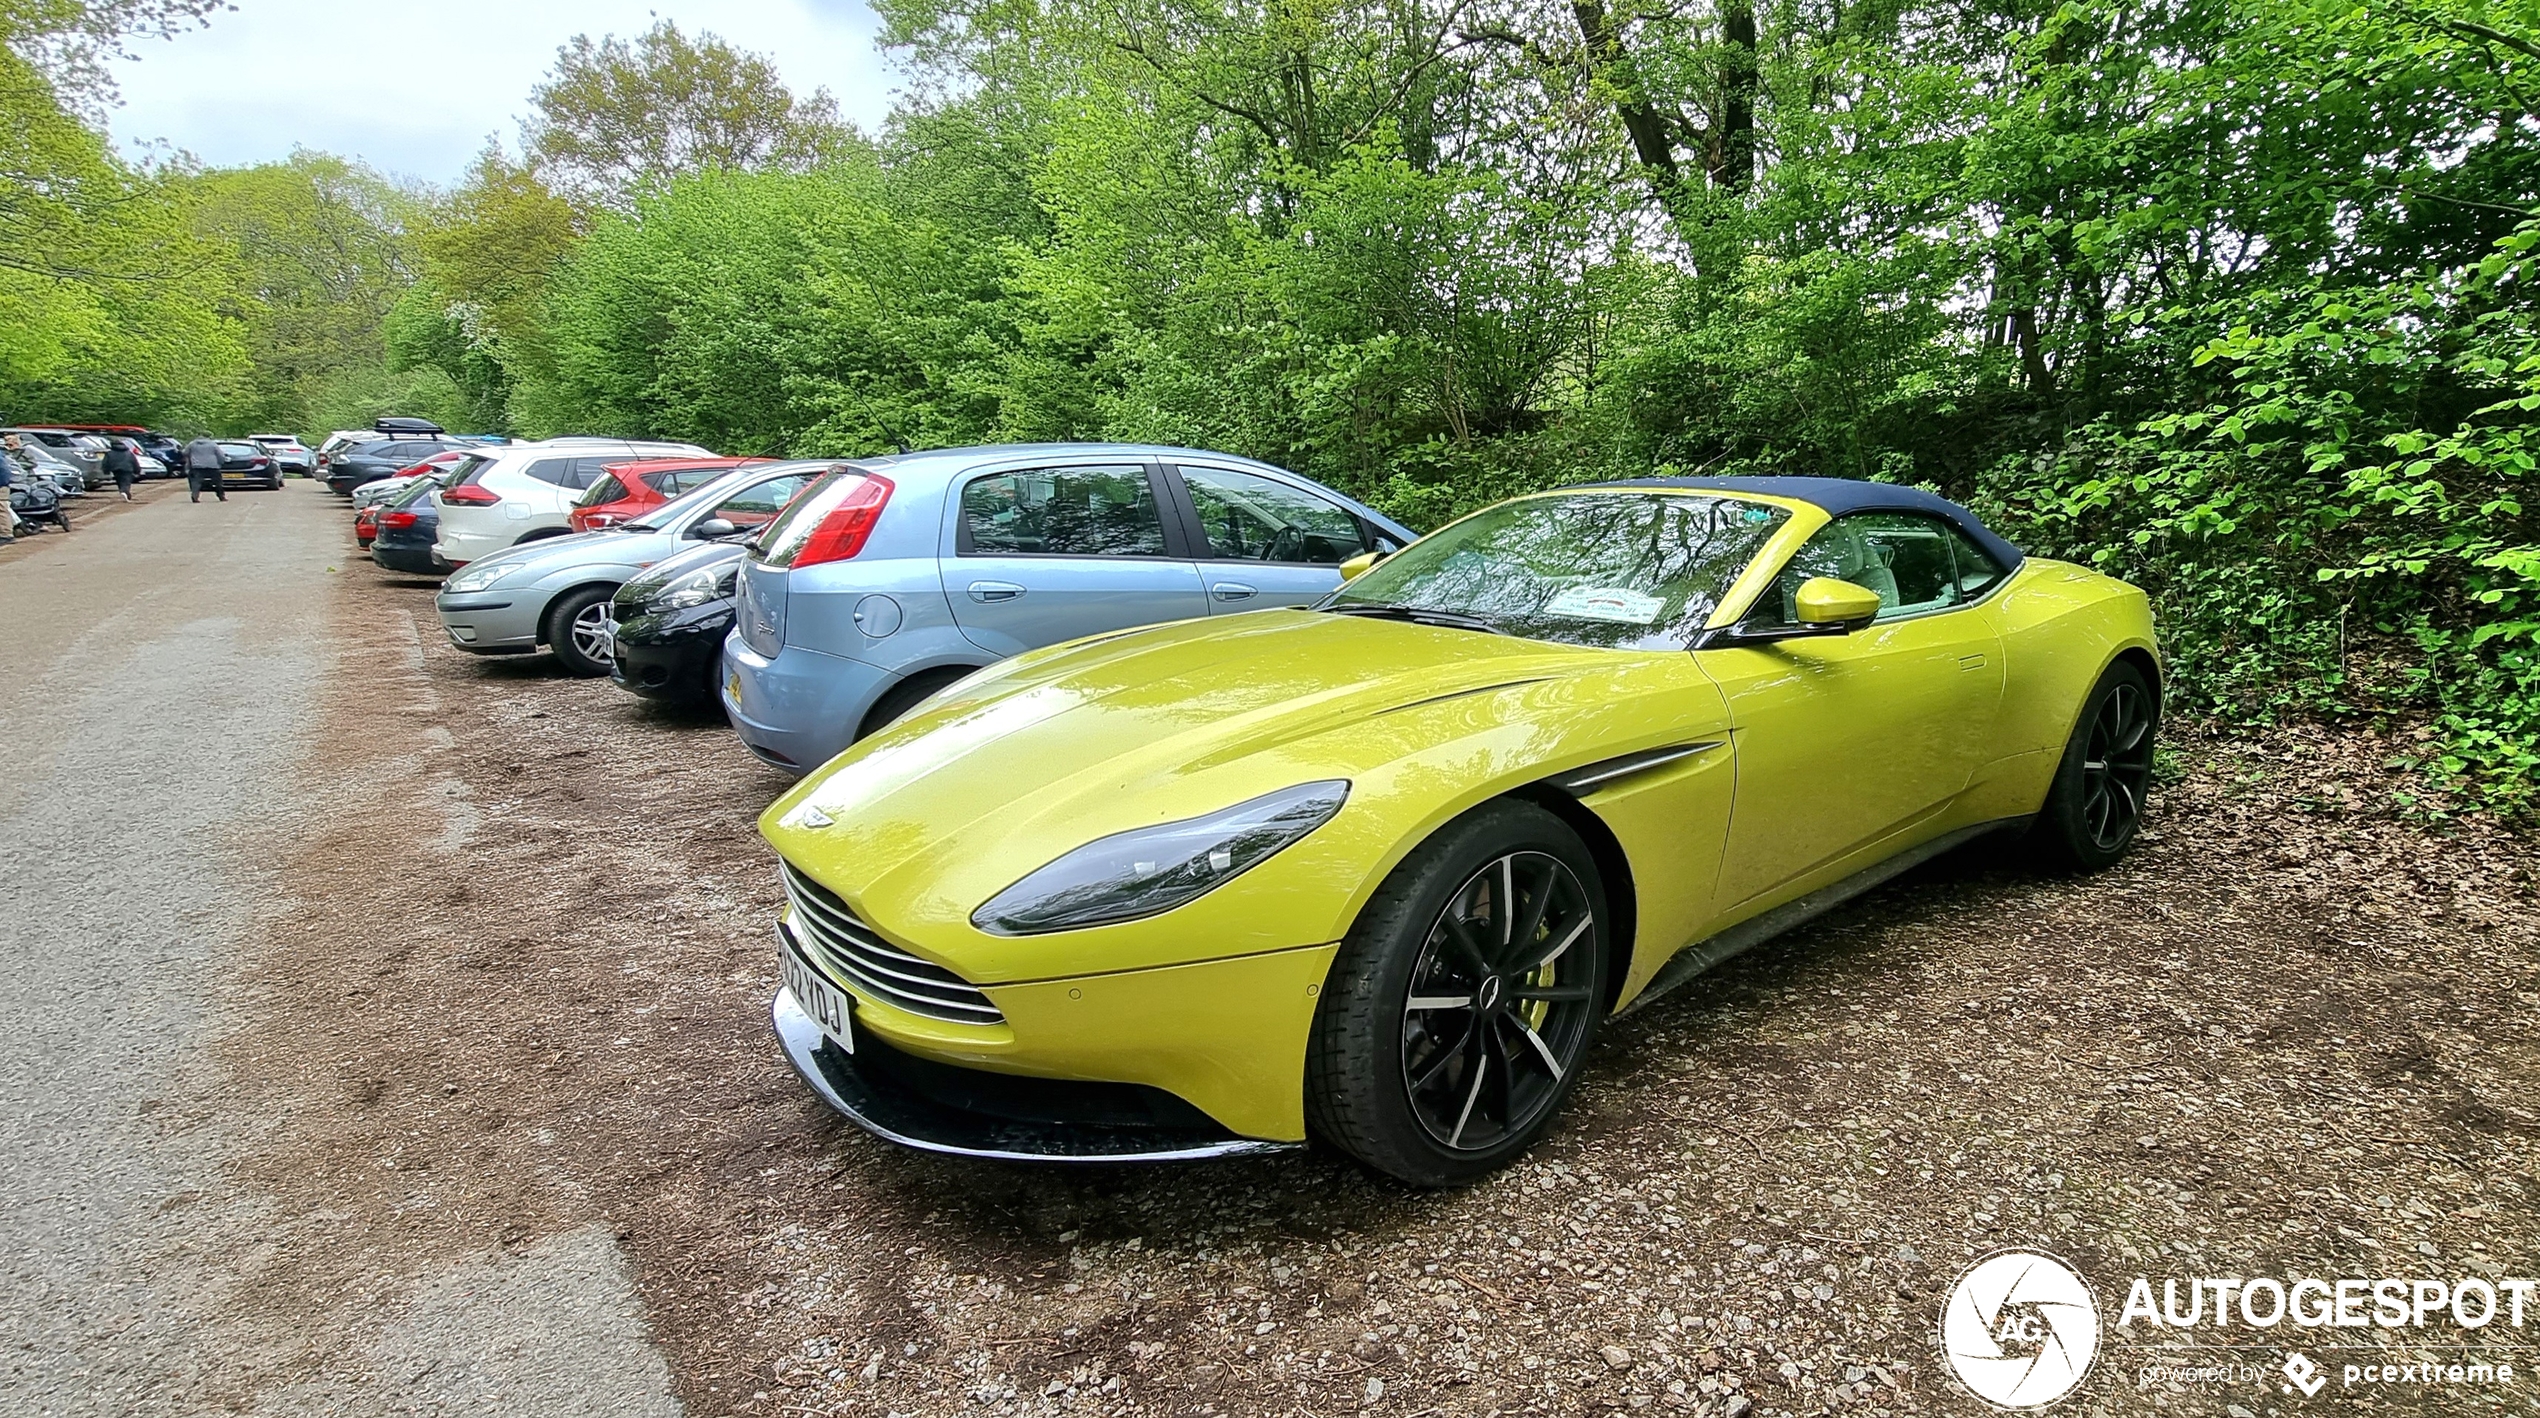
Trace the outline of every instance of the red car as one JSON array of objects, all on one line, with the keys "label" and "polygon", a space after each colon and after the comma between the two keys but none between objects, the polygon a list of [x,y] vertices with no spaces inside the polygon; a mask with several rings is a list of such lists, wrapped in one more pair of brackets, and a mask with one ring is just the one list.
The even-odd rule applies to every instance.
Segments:
[{"label": "red car", "polygon": [[573,532],[594,531],[632,519],[737,468],[772,461],[764,458],[684,458],[635,461],[608,466],[567,515]]}]

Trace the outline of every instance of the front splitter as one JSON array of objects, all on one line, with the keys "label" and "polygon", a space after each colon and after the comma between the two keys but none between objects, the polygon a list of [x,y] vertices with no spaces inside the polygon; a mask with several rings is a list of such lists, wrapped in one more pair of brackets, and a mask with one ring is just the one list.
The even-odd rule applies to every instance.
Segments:
[{"label": "front splitter", "polygon": [[831,1107],[875,1136],[912,1148],[943,1154],[1026,1162],[1087,1163],[1174,1162],[1292,1151],[1303,1144],[1262,1140],[1185,1128],[1145,1127],[999,1116],[953,1107],[894,1084],[825,1036],[789,990],[781,987],[772,1004],[772,1024],[788,1060],[806,1083]]}]

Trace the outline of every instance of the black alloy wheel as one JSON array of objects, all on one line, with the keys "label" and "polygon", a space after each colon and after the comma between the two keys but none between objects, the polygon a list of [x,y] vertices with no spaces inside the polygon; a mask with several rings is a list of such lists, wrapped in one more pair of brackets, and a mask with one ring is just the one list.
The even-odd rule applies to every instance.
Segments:
[{"label": "black alloy wheel", "polygon": [[1574,1084],[1609,999],[1605,893],[1595,861],[1576,831],[1550,810],[1527,801],[1503,799],[1481,805],[1440,829],[1395,867],[1354,922],[1327,975],[1307,1049],[1306,1109],[1313,1133],[1381,1172],[1417,1186],[1448,1186],[1474,1180],[1506,1164],[1546,1132]]},{"label": "black alloy wheel", "polygon": [[2090,726],[2083,765],[2082,819],[2094,845],[2110,851],[2121,849],[2139,824],[2152,767],[2152,720],[2147,694],[2139,685],[2119,682],[2104,699]]},{"label": "black alloy wheel", "polygon": [[2160,706],[2149,681],[2138,667],[2122,659],[2109,667],[2087,697],[2044,806],[2032,830],[2032,839],[2050,864],[2067,870],[2096,871],[2113,864],[2129,849],[2139,829],[2148,800]]},{"label": "black alloy wheel", "polygon": [[1401,1033],[1401,1072],[1414,1114],[1432,1139],[1451,1151],[1483,1152],[1525,1132],[1557,1102],[1591,1028],[1595,1003],[1586,950],[1571,954],[1595,927],[1595,911],[1576,875],[1556,857],[1540,852],[1511,852],[1475,871],[1440,910],[1413,972]]}]

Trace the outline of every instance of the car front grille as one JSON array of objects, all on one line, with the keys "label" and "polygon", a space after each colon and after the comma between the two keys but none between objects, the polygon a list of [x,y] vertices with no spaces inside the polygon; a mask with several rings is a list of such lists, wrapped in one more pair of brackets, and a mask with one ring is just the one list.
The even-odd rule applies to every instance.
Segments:
[{"label": "car front grille", "polygon": [[831,975],[901,1009],[931,1018],[970,1024],[1002,1024],[1005,1016],[981,991],[949,970],[888,945],[837,896],[787,863],[781,863],[780,878],[793,911],[793,938]]}]

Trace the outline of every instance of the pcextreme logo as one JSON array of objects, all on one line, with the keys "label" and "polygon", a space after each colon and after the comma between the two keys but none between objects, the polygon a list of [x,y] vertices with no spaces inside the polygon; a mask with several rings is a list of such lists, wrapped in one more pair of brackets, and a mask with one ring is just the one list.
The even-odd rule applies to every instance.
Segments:
[{"label": "pcextreme logo", "polygon": [[1940,1346],[1955,1377],[1974,1397],[2004,1410],[2032,1410],[2050,1406],[2073,1392],[2088,1375],[2100,1343],[2099,1311],[2088,1285],[2072,1265],[2039,1251],[2012,1249],[1980,1257],[1953,1285],[1941,1318]]}]

